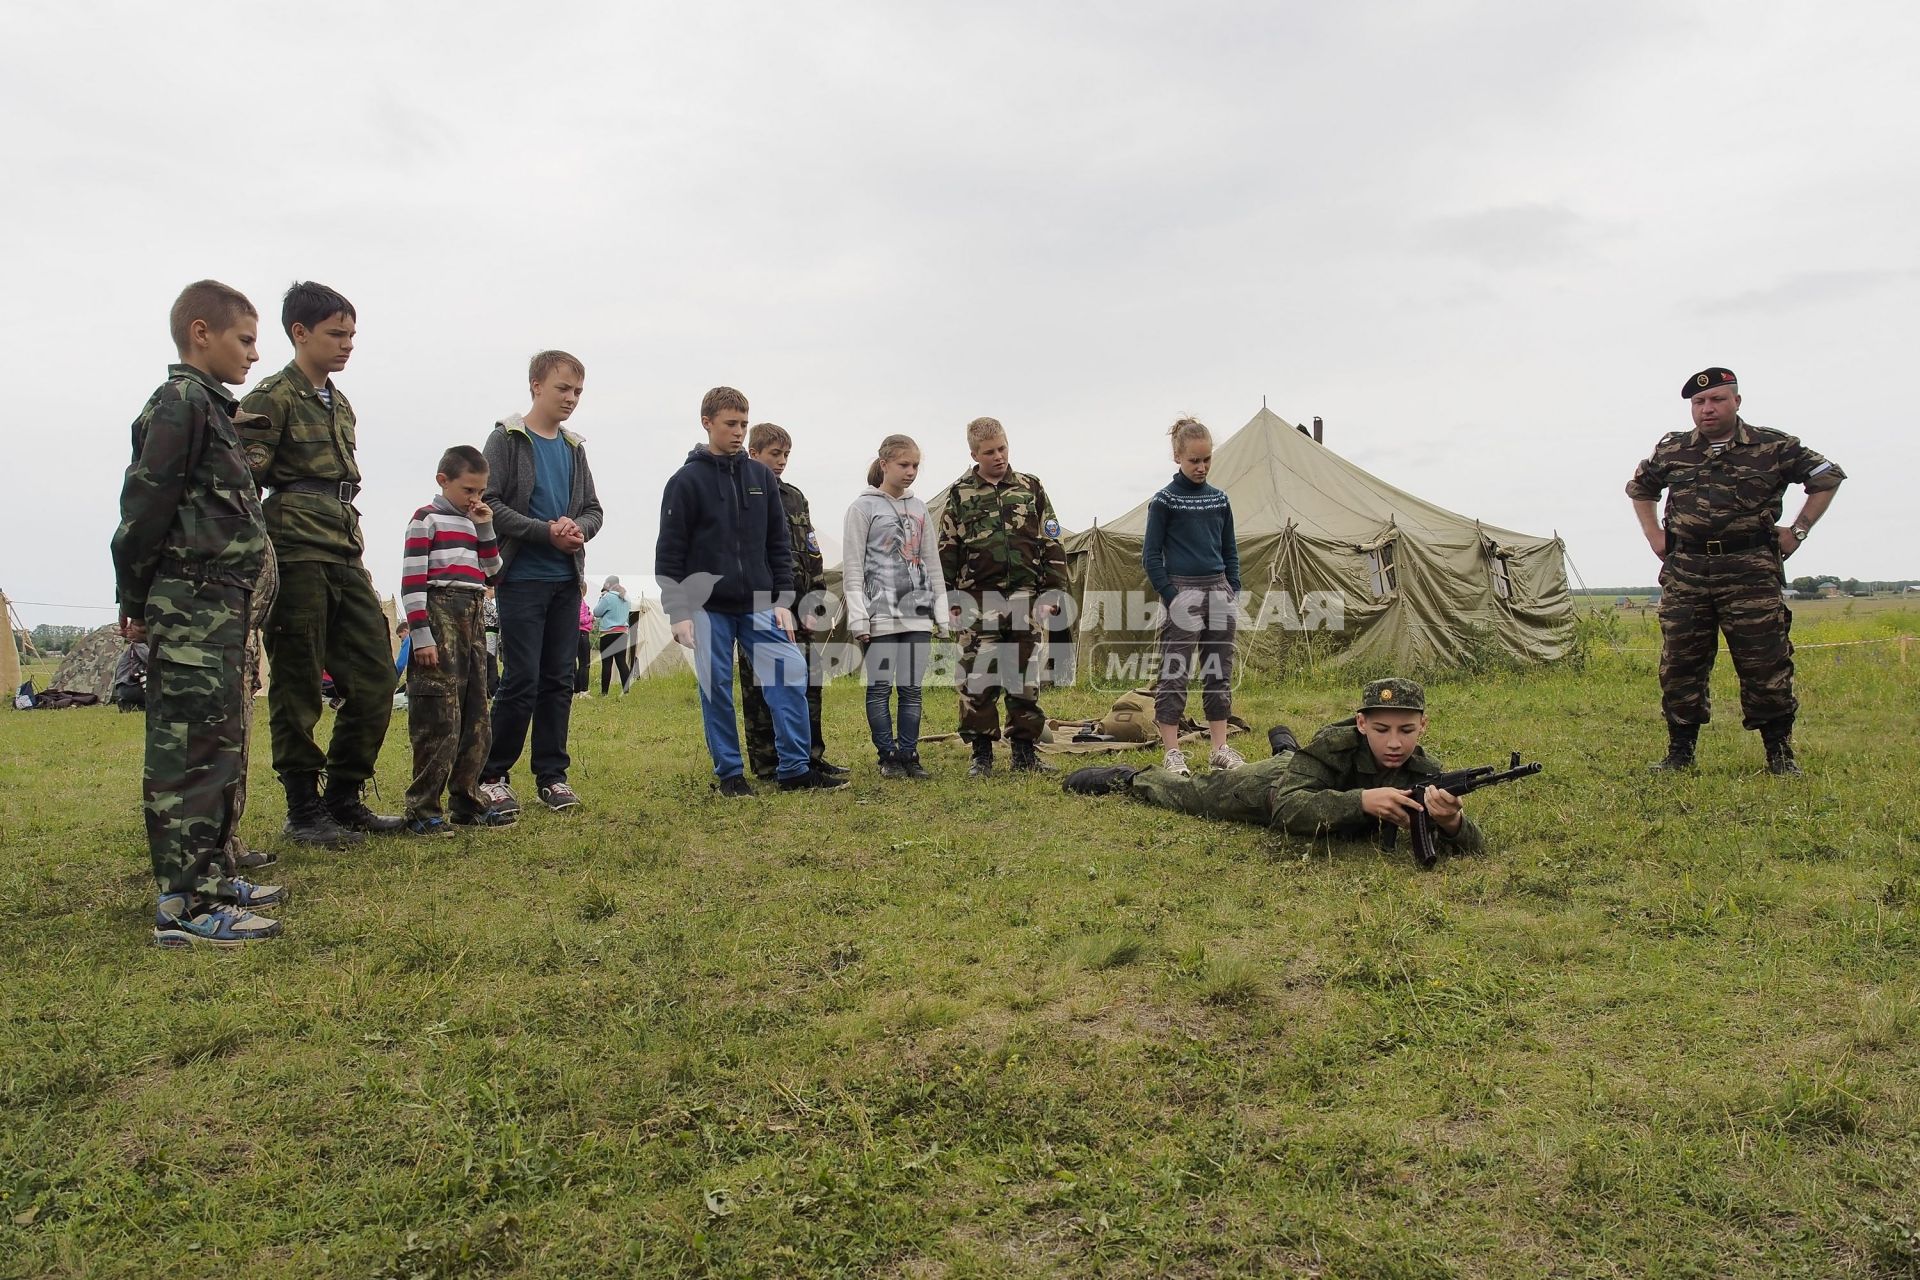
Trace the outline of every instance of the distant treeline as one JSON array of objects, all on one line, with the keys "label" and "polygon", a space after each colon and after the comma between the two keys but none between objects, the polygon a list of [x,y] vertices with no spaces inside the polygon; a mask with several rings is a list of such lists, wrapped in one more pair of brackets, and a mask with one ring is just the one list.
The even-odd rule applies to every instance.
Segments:
[{"label": "distant treeline", "polygon": [[[1795,577],[1786,584],[1801,595],[1817,595],[1826,585],[1834,585],[1845,595],[1900,593],[1912,586],[1920,586],[1920,580],[1863,580],[1828,575]],[[1658,595],[1661,590],[1655,583],[1641,586],[1585,588],[1572,589],[1571,594],[1577,596],[1609,597]]]}]

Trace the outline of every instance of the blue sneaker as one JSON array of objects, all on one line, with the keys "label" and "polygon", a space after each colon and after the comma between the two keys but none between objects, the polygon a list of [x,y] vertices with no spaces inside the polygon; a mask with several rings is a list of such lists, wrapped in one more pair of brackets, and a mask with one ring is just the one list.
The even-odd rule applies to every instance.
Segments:
[{"label": "blue sneaker", "polygon": [[154,945],[170,948],[189,948],[197,944],[229,949],[278,936],[282,931],[282,923],[253,913],[235,904],[206,900],[194,904],[184,895],[167,895],[159,899],[153,927]]},{"label": "blue sneaker", "polygon": [[437,816],[411,817],[406,819],[402,828],[402,834],[414,836],[434,836],[449,837],[456,834],[451,826],[444,818]]},{"label": "blue sneaker", "polygon": [[237,876],[221,879],[219,888],[215,895],[219,901],[227,902],[247,910],[280,905],[288,900],[289,894],[286,888],[276,885],[258,885]]}]

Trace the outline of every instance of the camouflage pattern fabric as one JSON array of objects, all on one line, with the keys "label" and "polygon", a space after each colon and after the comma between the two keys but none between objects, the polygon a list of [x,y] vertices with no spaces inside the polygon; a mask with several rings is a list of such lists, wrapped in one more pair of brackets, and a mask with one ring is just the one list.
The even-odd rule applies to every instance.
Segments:
[{"label": "camouflage pattern fabric", "polygon": [[824,580],[824,561],[812,520],[808,501],[801,490],[781,479],[779,491],[788,526],[789,545],[792,551],[795,599],[800,600],[821,587]]},{"label": "camouflage pattern fabric", "polygon": [[486,659],[481,590],[430,586],[425,591],[430,630],[437,641],[439,665],[431,668],[412,661],[407,672],[408,720],[415,774],[406,796],[406,817],[443,817],[442,792],[456,816],[479,815],[487,806],[477,787],[491,742],[490,706],[486,686]]},{"label": "camouflage pattern fabric", "polygon": [[[777,749],[771,708],[753,677],[751,664],[741,649],[735,662],[742,691],[740,700],[747,760],[755,776],[761,779],[773,779],[777,773]],[[810,762],[817,765],[825,760],[822,720],[823,701],[822,688],[816,677],[810,679],[806,689],[806,697],[810,730]]]},{"label": "camouflage pattern fabric", "polygon": [[[370,778],[392,717],[392,698],[396,680],[386,618],[366,570],[357,564],[308,561],[280,564],[280,589],[263,636],[272,671],[268,697],[274,771],[282,776],[327,773],[330,784],[357,785]],[[323,752],[314,737],[322,710],[322,671],[330,675],[337,694],[342,700],[328,748]]]},{"label": "camouflage pattern fabric", "polygon": [[277,561],[270,546],[251,598],[243,659],[244,699],[240,778],[236,790],[228,838],[224,847],[224,864],[228,875],[238,874],[238,859],[248,851],[237,830],[247,806],[252,731],[260,682],[263,629],[278,589]]},{"label": "camouflage pattern fabric", "polygon": [[264,518],[231,418],[237,405],[222,386],[191,366],[173,365],[167,382],[150,397],[132,428],[132,459],[123,484],[120,522],[111,543],[122,616],[144,619],[150,647],[142,805],[153,873],[161,893],[222,894],[219,856],[233,827],[237,792],[244,769],[245,721],[243,659],[252,590],[270,552]]},{"label": "camouflage pattern fabric", "polygon": [[296,363],[262,380],[245,398],[241,406],[258,418],[242,426],[246,460],[260,488],[271,491],[265,504],[268,527],[282,565],[305,561],[358,563],[364,548],[358,511],[333,493],[288,492],[281,487],[298,480],[358,483],[361,477],[356,463],[356,419],[348,399],[335,387],[330,391],[331,405],[324,402]]},{"label": "camouflage pattern fabric", "polygon": [[[1339,721],[1323,729],[1301,751],[1285,753],[1238,768],[1184,777],[1153,767],[1133,777],[1129,794],[1145,803],[1197,816],[1267,826],[1286,835],[1307,839],[1373,837],[1379,834],[1379,822],[1362,811],[1360,791],[1376,787],[1409,788],[1421,779],[1444,771],[1440,763],[1421,749],[1401,768],[1383,771],[1352,721]],[[1451,837],[1435,828],[1437,842],[1454,853],[1476,853],[1484,849],[1484,836],[1471,817],[1463,816],[1460,831]]]},{"label": "camouflage pattern fabric", "polygon": [[1659,668],[1663,714],[1669,723],[1699,725],[1711,720],[1709,678],[1716,659],[1719,634],[1723,634],[1739,679],[1744,728],[1752,729],[1796,715],[1798,705],[1794,693],[1790,610],[1782,597],[1780,560],[1775,550],[1765,549],[1741,554],[1716,556],[1679,552],[1668,555],[1660,576],[1663,594],[1658,609],[1662,640]]},{"label": "camouflage pattern fabric", "polygon": [[150,396],[132,428],[133,459],[123,481],[120,522],[111,544],[122,617],[141,617],[150,583],[161,575],[251,589],[267,553],[267,536],[261,505],[231,418],[237,404],[222,385],[189,365],[169,366],[169,380]]},{"label": "camouflage pattern fabric", "polygon": [[[1838,487],[1846,473],[1793,436],[1736,420],[1733,435],[1716,447],[1695,431],[1670,432],[1637,467],[1626,493],[1635,501],[1654,501],[1667,494],[1663,525],[1673,541],[1662,567],[1660,682],[1664,715],[1671,724],[1705,724],[1710,716],[1709,678],[1717,648],[1716,632],[1724,632],[1740,681],[1744,723],[1748,729],[1795,714],[1790,614],[1781,597],[1781,562],[1773,539],[1788,484],[1799,483],[1811,494]],[[1713,540],[1765,540],[1765,545],[1728,554],[1708,555],[1699,547]]]},{"label": "camouflage pattern fabric", "polygon": [[939,527],[939,553],[947,589],[974,595],[1067,589],[1068,581],[1065,553],[1059,540],[1060,526],[1045,490],[1036,477],[1011,470],[997,482],[986,482],[975,468],[968,471],[947,490]]},{"label": "camouflage pattern fabric", "polygon": [[965,741],[992,740],[1000,736],[999,699],[1004,692],[1007,708],[1005,737],[1015,741],[1040,742],[1046,720],[1038,699],[1038,686],[1033,669],[1040,634],[1033,626],[1019,627],[1013,617],[983,618],[979,627],[962,632],[955,680],[959,693],[959,734]]},{"label": "camouflage pattern fabric", "polygon": [[1694,430],[1669,433],[1656,445],[1652,455],[1639,464],[1625,491],[1635,501],[1657,501],[1664,490],[1667,496],[1663,522],[1669,534],[1694,543],[1713,539],[1769,536],[1780,521],[1785,488],[1797,482],[1813,493],[1839,486],[1846,473],[1791,435],[1736,420],[1734,433],[1718,450]]}]

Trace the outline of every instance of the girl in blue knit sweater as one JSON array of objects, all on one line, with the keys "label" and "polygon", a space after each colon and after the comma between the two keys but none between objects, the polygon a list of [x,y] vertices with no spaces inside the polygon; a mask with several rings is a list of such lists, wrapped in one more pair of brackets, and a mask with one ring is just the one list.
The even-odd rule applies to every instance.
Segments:
[{"label": "girl in blue knit sweater", "polygon": [[1227,742],[1235,629],[1235,601],[1241,587],[1232,508],[1226,493],[1206,483],[1214,447],[1208,427],[1188,416],[1168,429],[1179,473],[1151,499],[1141,563],[1167,610],[1159,634],[1160,673],[1155,688],[1155,719],[1165,752],[1163,768],[1182,776],[1192,772],[1177,739],[1192,679],[1199,676],[1211,742],[1209,764],[1216,769],[1237,768],[1246,762]]}]

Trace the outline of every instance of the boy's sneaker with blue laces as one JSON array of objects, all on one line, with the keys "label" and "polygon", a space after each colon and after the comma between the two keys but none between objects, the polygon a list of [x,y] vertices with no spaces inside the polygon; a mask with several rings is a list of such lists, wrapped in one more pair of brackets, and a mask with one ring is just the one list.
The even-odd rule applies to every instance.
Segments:
[{"label": "boy's sneaker with blue laces", "polygon": [[404,834],[415,836],[435,836],[450,837],[456,834],[448,821],[440,816],[415,816],[406,818],[402,830]]},{"label": "boy's sneaker with blue laces", "polygon": [[209,900],[193,903],[184,895],[170,895],[159,898],[153,928],[154,945],[171,948],[189,948],[199,944],[228,950],[278,936],[282,931],[282,924],[234,904]]}]

